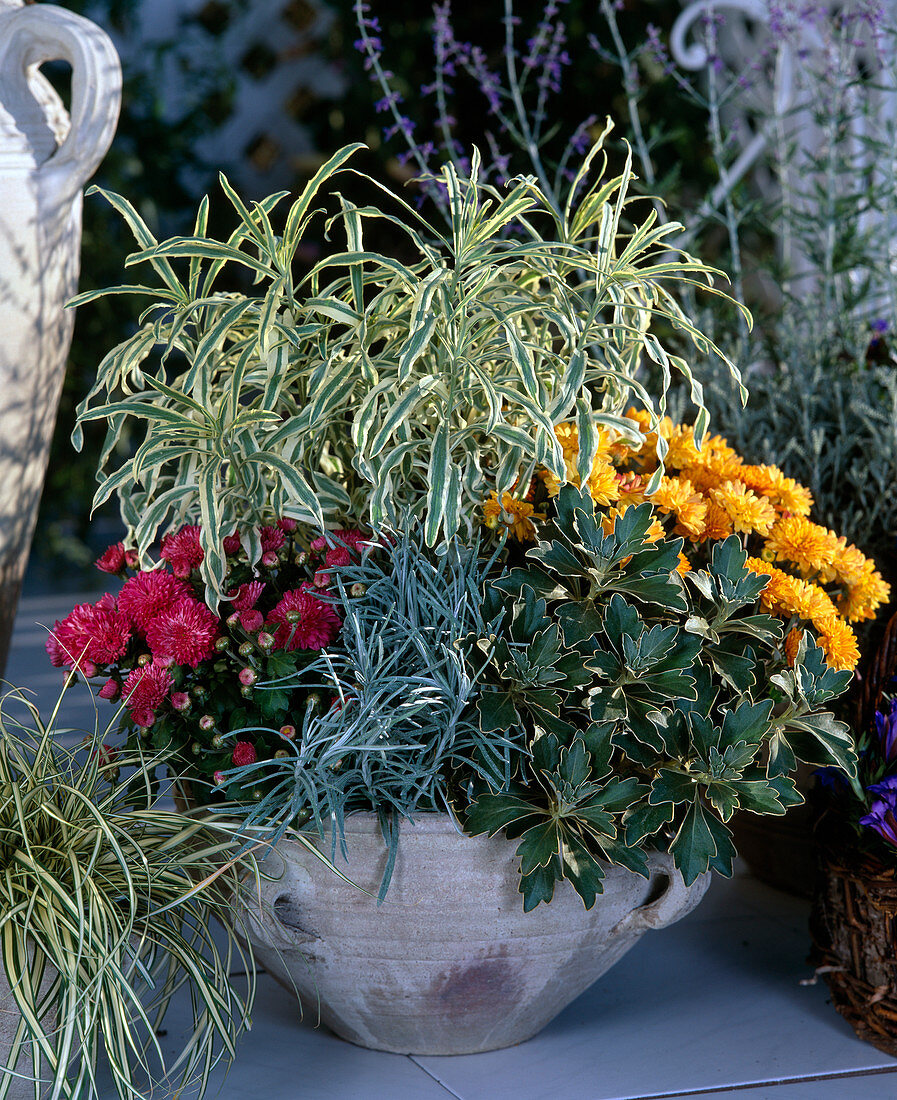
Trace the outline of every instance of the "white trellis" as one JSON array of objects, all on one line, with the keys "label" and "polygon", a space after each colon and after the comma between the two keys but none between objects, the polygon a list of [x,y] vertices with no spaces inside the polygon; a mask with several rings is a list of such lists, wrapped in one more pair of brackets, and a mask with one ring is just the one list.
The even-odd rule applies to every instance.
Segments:
[{"label": "white trellis", "polygon": [[310,104],[312,110],[328,110],[328,102],[341,96],[346,81],[335,63],[327,58],[321,48],[336,16],[323,0],[256,0],[244,7],[226,0],[143,0],[133,32],[116,38],[126,72],[146,73],[160,93],[165,120],[175,127],[210,89],[199,85],[195,73],[207,72],[231,86],[231,110],[221,121],[213,122],[194,148],[203,163],[224,170],[243,193],[253,198],[295,185],[296,178],[319,153],[303,116],[303,105]]}]

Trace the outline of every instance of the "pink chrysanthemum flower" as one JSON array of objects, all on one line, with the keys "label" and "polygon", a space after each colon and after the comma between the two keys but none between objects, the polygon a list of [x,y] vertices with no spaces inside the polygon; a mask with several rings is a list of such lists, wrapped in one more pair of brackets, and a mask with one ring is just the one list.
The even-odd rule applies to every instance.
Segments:
[{"label": "pink chrysanthemum flower", "polygon": [[113,574],[119,574],[124,572],[126,565],[125,550],[122,542],[118,542],[109,546],[95,563],[97,569],[106,573]]},{"label": "pink chrysanthemum flower", "polygon": [[246,611],[255,607],[266,586],[264,582],[256,580],[241,585],[237,590],[230,593],[233,597],[231,606],[234,611]]},{"label": "pink chrysanthemum flower", "polygon": [[137,667],[130,672],[122,687],[122,696],[126,703],[132,719],[138,726],[149,727],[155,722],[157,709],[164,700],[173,686],[174,678],[169,669],[154,661],[146,665]]},{"label": "pink chrysanthemum flower", "polygon": [[204,556],[200,543],[200,528],[194,524],[182,527],[178,532],[170,534],[163,539],[159,555],[170,564],[173,574],[177,577],[185,578],[189,576],[192,570],[200,565]]},{"label": "pink chrysanthemum flower", "polygon": [[264,617],[261,611],[254,609],[249,609],[238,613],[240,624],[244,630],[250,633],[261,630],[264,624]]},{"label": "pink chrysanthemum flower", "polygon": [[321,553],[333,547],[347,547],[351,550],[357,550],[360,544],[370,541],[370,535],[358,529],[338,529],[317,538],[311,544],[311,549],[316,552]]},{"label": "pink chrysanthemum flower", "polygon": [[297,529],[297,521],[291,517],[283,516],[276,521],[278,527],[283,531],[289,534]]},{"label": "pink chrysanthemum flower", "polygon": [[257,752],[253,743],[241,741],[237,741],[234,746],[232,758],[233,765],[239,767],[254,763],[257,759]]},{"label": "pink chrysanthemum flower", "polygon": [[259,533],[261,546],[263,552],[276,551],[280,549],[284,546],[286,540],[284,532],[279,526],[266,526],[259,529]]},{"label": "pink chrysanthemum flower", "polygon": [[79,667],[87,675],[92,675],[96,670],[95,666],[109,664],[121,656],[126,650],[131,637],[131,626],[127,616],[116,608],[114,598],[107,594],[96,604],[84,604],[76,606],[62,621],[57,621],[46,643],[46,650],[53,665],[57,667]]},{"label": "pink chrysanthemum flower", "polygon": [[238,553],[241,547],[241,539],[239,533],[236,532],[223,538],[223,547],[224,551],[227,556],[232,556]]},{"label": "pink chrysanthemum flower", "polygon": [[139,630],[144,631],[161,614],[182,601],[194,599],[192,590],[184,581],[160,570],[141,571],[125,583],[118,597],[118,606]]},{"label": "pink chrysanthemum flower", "polygon": [[287,591],[268,617],[268,626],[274,628],[275,647],[279,649],[295,650],[302,649],[320,650],[330,644],[336,637],[341,626],[341,620],[332,606],[317,599],[310,592],[298,590]]},{"label": "pink chrysanthemum flower", "polygon": [[172,662],[194,668],[202,661],[212,656],[214,649],[214,642],[218,634],[219,621],[205,605],[191,599],[181,601],[161,614],[147,626],[146,639],[155,660],[161,662]]}]

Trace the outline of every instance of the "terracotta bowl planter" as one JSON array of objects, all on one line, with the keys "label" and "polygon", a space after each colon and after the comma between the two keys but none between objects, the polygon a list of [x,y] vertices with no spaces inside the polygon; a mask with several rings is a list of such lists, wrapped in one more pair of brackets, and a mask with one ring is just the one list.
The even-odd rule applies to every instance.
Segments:
[{"label": "terracotta bowl planter", "polygon": [[[261,895],[245,899],[246,919],[253,948],[268,971],[298,995],[308,1018],[321,1021],[344,1039],[369,1048],[408,1054],[462,1054],[501,1048],[530,1039],[632,947],[646,930],[668,925],[697,906],[710,881],[706,875],[687,889],[667,853],[652,855],[650,881],[619,867],[608,868],[605,891],[589,912],[567,882],[559,884],[552,902],[524,915],[519,889],[516,844],[501,837],[473,839],[458,833],[447,815],[421,814],[413,827],[403,823],[393,878],[384,904],[376,900],[387,855],[374,814],[358,814],[346,819],[349,862],[336,865],[368,894],[338,877],[297,842],[282,842],[265,863]],[[329,856],[329,842],[320,847]]]}]

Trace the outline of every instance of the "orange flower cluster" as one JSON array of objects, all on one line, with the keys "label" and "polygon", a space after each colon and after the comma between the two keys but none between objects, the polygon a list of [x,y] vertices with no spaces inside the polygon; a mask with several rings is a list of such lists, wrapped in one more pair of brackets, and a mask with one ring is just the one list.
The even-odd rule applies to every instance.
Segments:
[{"label": "orange flower cluster", "polygon": [[[586,485],[596,505],[607,510],[606,531],[628,506],[648,500],[654,506],[659,522],[651,534],[658,538],[661,530],[684,538],[698,554],[705,545],[737,533],[755,556],[748,559],[748,568],[771,578],[761,598],[765,609],[792,624],[786,651],[796,652],[800,636],[799,622],[812,627],[831,667],[854,668],[859,656],[856,637],[849,624],[873,618],[878,608],[889,599],[889,587],[873,564],[859,549],[808,518],[813,502],[810,492],[773,465],[748,465],[720,436],[706,436],[699,444],[690,425],[675,425],[666,417],[654,425],[646,411],[630,410],[627,414],[645,436],[643,445],[631,445],[622,435],[600,428],[598,443]],[[500,506],[494,492],[484,506],[488,526],[502,521],[520,539],[535,537],[533,506],[504,493]],[[580,486],[578,433],[575,424],[564,423],[554,428],[562,449],[568,481]],[[646,492],[652,473],[656,472],[658,435],[665,441],[664,475],[651,495]],[[547,471],[538,474],[549,497],[557,494],[561,483]],[[682,556],[680,573],[691,567],[687,557]]]}]

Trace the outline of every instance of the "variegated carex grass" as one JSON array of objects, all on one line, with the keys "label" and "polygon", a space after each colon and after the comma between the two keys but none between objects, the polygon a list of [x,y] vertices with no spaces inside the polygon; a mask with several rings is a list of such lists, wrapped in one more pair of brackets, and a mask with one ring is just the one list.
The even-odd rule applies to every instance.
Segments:
[{"label": "variegated carex grass", "polygon": [[[99,1056],[104,1050],[116,1095],[123,1100],[177,1095],[189,1083],[201,1097],[217,1062],[233,1056],[236,1036],[247,1025],[254,988],[254,967],[227,923],[215,942],[211,919],[223,910],[250,858],[233,859],[241,844],[212,816],[199,820],[157,807],[139,762],[113,758],[97,729],[76,752],[60,745],[57,707],[47,721],[19,691],[11,691],[0,702],[0,944],[3,972],[11,991],[5,1008],[22,1014],[0,1080],[0,1100],[21,1077],[35,1077],[35,1097],[71,1100],[96,1095]],[[173,993],[188,983],[190,1033],[175,1059],[165,1057],[157,1033]],[[236,960],[247,974],[245,998],[232,986],[228,976]],[[13,718],[9,699],[17,700]]]},{"label": "variegated carex grass", "polygon": [[[149,263],[163,283],[161,288],[135,285],[82,295],[80,303],[107,292],[151,296],[136,334],[105,356],[93,389],[80,406],[75,446],[83,421],[104,420],[110,424],[100,466],[97,505],[117,493],[130,537],[142,555],[161,531],[196,521],[202,525],[203,575],[211,604],[222,596],[223,536],[287,515],[316,524],[336,521],[377,526],[407,511],[423,517],[429,546],[475,530],[481,500],[527,483],[538,464],[564,477],[563,459],[553,425],[574,418],[579,426],[582,468],[590,470],[601,427],[611,427],[640,440],[639,426],[622,414],[633,403],[662,414],[673,373],[683,374],[698,410],[696,432],[704,433],[703,390],[685,358],[668,351],[658,332],[660,323],[707,356],[720,354],[683,312],[676,293],[693,282],[713,291],[716,272],[675,248],[676,223],[658,224],[652,204],[630,194],[631,168],[607,180],[601,137],[581,163],[560,209],[532,177],[520,177],[501,190],[481,181],[476,153],[467,179],[448,163],[437,180],[448,196],[450,225],[441,228],[377,181],[383,207],[358,206],[345,194],[317,195],[336,173],[352,184],[346,163],[358,146],[334,154],[280,219],[281,192],[248,208],[222,179],[240,223],[225,243],[207,238],[208,200],[203,201],[192,236],[158,243],[125,199],[105,195],[131,226],[140,246],[127,265]],[[300,244],[340,234],[347,243],[299,279],[293,267]],[[365,231],[370,220],[390,224],[405,260],[366,249]],[[259,290],[253,294],[220,289],[219,277],[229,264],[249,270]],[[656,363],[662,381],[657,394],[648,392],[639,379],[643,359]],[[335,210],[327,223],[314,217]]]}]

